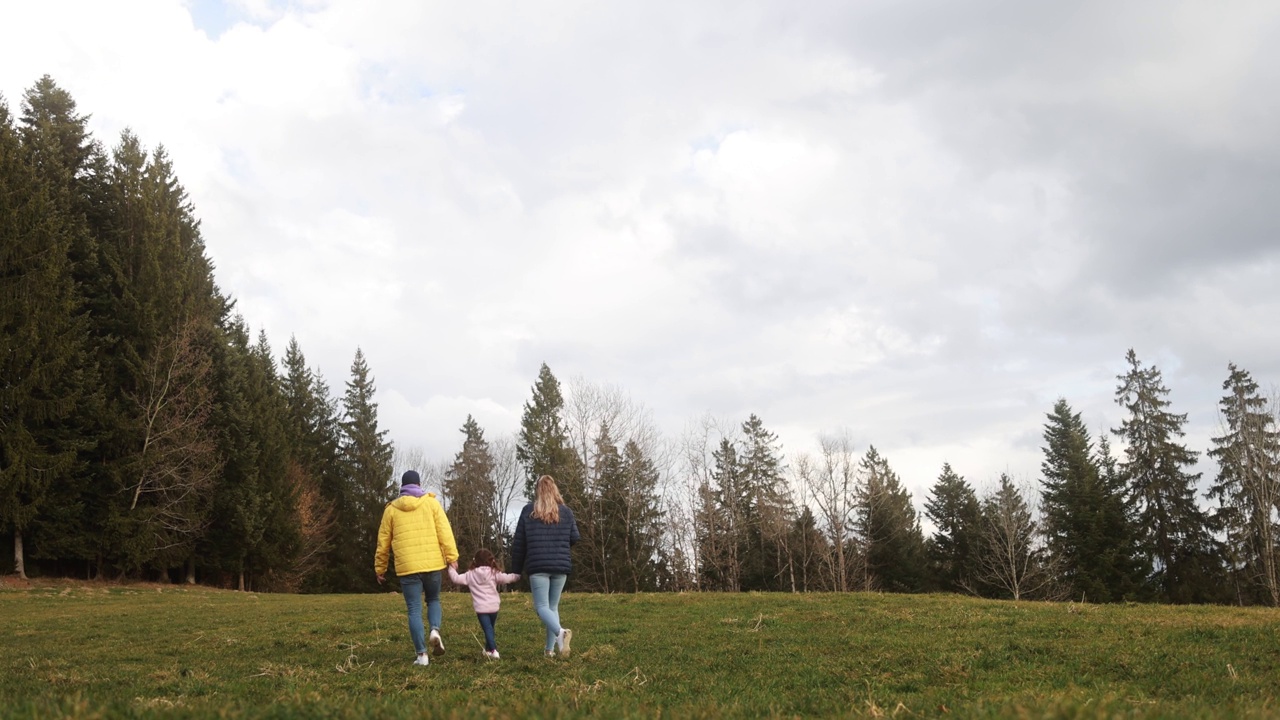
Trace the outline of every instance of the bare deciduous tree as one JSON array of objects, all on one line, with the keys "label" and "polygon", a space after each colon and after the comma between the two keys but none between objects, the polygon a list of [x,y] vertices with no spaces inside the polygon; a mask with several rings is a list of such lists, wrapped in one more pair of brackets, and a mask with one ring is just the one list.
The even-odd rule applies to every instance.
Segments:
[{"label": "bare deciduous tree", "polygon": [[492,473],[493,490],[491,512],[497,523],[497,536],[502,539],[503,546],[494,553],[506,561],[510,541],[521,506],[519,503],[525,477],[525,472],[517,457],[515,436],[506,436],[489,443],[493,462]]},{"label": "bare deciduous tree", "polygon": [[858,490],[858,459],[855,455],[852,438],[846,430],[836,434],[826,434],[819,438],[821,456],[816,466],[805,469],[809,476],[801,479],[811,490],[814,503],[818,507],[831,544],[827,563],[832,580],[833,589],[847,593],[853,586],[853,565],[857,560],[857,555],[851,552]]},{"label": "bare deciduous tree", "polygon": [[[1048,561],[1038,538],[1038,526],[1034,518],[1034,508],[1027,498],[1033,494],[1025,488],[1019,488],[1005,475],[1001,475],[999,487],[984,498],[982,504],[978,560],[978,579],[1018,600],[1028,596],[1046,596],[1056,580],[1056,575],[1047,565]],[[977,588],[970,587],[970,591],[977,593]]]},{"label": "bare deciduous tree", "polygon": [[138,409],[142,433],[141,444],[133,463],[134,470],[127,516],[143,525],[137,530],[149,535],[149,541],[133,555],[137,564],[162,557],[165,551],[192,543],[207,523],[207,500],[223,465],[215,435],[209,425],[212,403],[209,378],[212,366],[211,358],[196,342],[196,323],[192,321],[183,324],[151,353],[144,363],[138,390],[132,397]]}]

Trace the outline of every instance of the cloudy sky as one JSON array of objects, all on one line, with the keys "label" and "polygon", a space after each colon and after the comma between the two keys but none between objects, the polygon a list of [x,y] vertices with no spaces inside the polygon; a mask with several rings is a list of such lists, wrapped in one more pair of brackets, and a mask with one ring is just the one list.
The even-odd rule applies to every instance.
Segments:
[{"label": "cloudy sky", "polygon": [[542,361],[564,381],[576,376],[625,389],[673,437],[704,413],[736,422],[756,412],[793,453],[812,448],[819,433],[847,430],[860,448],[876,443],[921,501],[945,460],[981,488],[1004,470],[1025,481],[1038,476],[1043,416],[1062,395],[1099,431],[1120,423],[1113,391],[1127,348],[1163,370],[1175,410],[1190,414],[1189,444],[1201,450],[1218,427],[1215,405],[1229,360],[1251,371],[1264,388],[1280,382],[1280,4],[1231,0],[1051,3],[935,0],[691,2],[425,2],[421,0],[48,0],[7,4],[0,27],[0,91],[17,111],[24,90],[46,72],[74,95],[97,137],[111,146],[129,126],[150,146],[164,143],[195,203],[220,284],[281,352],[291,334],[338,391],[360,346],[377,377],[382,421],[397,442],[448,458],[469,412],[494,436],[514,431]]}]

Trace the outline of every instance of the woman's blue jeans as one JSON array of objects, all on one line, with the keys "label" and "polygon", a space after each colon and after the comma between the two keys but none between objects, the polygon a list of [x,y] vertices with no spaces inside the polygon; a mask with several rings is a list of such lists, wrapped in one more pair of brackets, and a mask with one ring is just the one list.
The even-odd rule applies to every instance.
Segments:
[{"label": "woman's blue jeans", "polygon": [[546,631],[546,643],[545,650],[550,651],[554,649],[554,643],[561,631],[558,609],[559,602],[562,591],[567,579],[567,575],[559,574],[536,573],[529,576],[529,580],[534,608]]},{"label": "woman's blue jeans", "polygon": [[399,576],[399,581],[406,604],[410,634],[416,651],[419,655],[426,653],[426,641],[422,616],[422,600],[425,592],[427,605],[428,621],[431,629],[439,630],[442,620],[442,612],[440,603],[441,571],[433,571]]}]

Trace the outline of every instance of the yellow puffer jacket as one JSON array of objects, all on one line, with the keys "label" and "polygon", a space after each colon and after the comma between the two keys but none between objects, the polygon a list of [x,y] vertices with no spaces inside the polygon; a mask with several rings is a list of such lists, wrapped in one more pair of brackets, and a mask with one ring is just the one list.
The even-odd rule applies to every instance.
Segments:
[{"label": "yellow puffer jacket", "polygon": [[453,533],[446,514],[432,492],[422,497],[402,496],[386,505],[380,526],[374,562],[375,574],[384,575],[388,569],[389,552],[394,553],[397,576],[441,570],[459,558]]}]

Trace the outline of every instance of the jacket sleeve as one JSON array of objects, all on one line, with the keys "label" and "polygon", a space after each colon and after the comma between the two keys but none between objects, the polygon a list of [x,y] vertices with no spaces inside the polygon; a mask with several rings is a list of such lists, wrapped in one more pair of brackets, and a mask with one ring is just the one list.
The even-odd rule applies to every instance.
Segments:
[{"label": "jacket sleeve", "polygon": [[435,523],[438,542],[446,565],[457,561],[459,557],[453,532],[446,513],[438,501],[434,501],[432,510],[435,515]]},{"label": "jacket sleeve", "polygon": [[374,562],[375,574],[381,575],[386,573],[388,567],[392,533],[391,508],[387,506],[382,517],[378,533]]},{"label": "jacket sleeve", "polygon": [[495,578],[496,584],[503,585],[517,582],[521,579],[521,575],[517,573],[496,573]]},{"label": "jacket sleeve", "polygon": [[526,540],[525,536],[526,528],[526,516],[523,510],[520,516],[512,539],[511,554],[511,568],[515,574],[523,573],[526,548]]},{"label": "jacket sleeve", "polygon": [[459,575],[451,565],[446,567],[450,581],[456,585],[467,586],[467,580],[466,573]]}]

